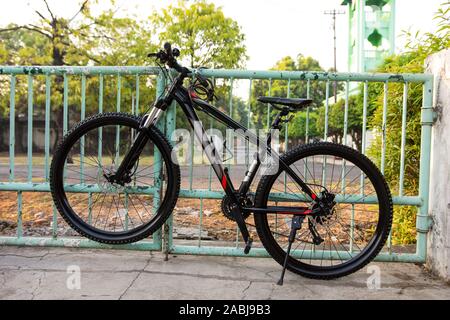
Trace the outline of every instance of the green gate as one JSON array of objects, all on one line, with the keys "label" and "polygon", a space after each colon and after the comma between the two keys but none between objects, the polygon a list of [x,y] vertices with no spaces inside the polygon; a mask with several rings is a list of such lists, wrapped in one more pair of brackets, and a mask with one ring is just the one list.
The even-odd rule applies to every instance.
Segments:
[{"label": "green gate", "polygon": [[[50,136],[50,128],[52,109],[52,96],[59,94],[52,92],[52,82],[61,80],[63,89],[61,93],[63,118],[62,123],[63,133],[70,127],[69,117],[75,113],[69,108],[69,101],[79,94],[80,113],[75,117],[79,120],[86,117],[86,97],[87,83],[93,79],[98,83],[98,98],[96,112],[107,111],[103,103],[105,91],[110,95],[112,89],[105,90],[105,79],[114,79],[116,102],[113,110],[137,114],[147,110],[141,102],[142,88],[154,88],[158,96],[164,91],[166,80],[155,67],[12,67],[0,66],[1,88],[3,92],[9,91],[9,155],[0,168],[7,168],[8,176],[0,175],[0,191],[17,192],[17,234],[11,237],[0,236],[0,245],[59,246],[148,250],[162,250],[167,253],[182,254],[199,254],[245,256],[236,230],[235,242],[226,244],[202,240],[204,216],[203,204],[206,199],[221,199],[224,193],[218,188],[213,188],[214,174],[207,168],[207,180],[203,186],[195,186],[195,160],[185,166],[186,174],[179,197],[187,199],[197,199],[200,207],[197,228],[198,239],[189,241],[178,241],[173,237],[174,221],[172,215],[162,230],[155,233],[150,241],[142,241],[131,245],[113,246],[102,245],[85,239],[58,236],[57,210],[53,209],[52,235],[33,237],[23,235],[23,192],[49,192]],[[432,102],[433,90],[433,76],[425,74],[388,74],[264,71],[224,70],[199,70],[203,75],[213,78],[217,83],[226,84],[226,107],[230,115],[240,112],[247,115],[247,126],[251,127],[251,109],[254,81],[265,81],[270,93],[273,81],[284,82],[287,87],[287,96],[291,96],[291,86],[298,81],[306,85],[305,97],[310,97],[314,82],[325,85],[325,124],[323,140],[328,138],[328,112],[331,99],[330,88],[335,82],[343,84],[344,90],[342,96],[345,100],[344,117],[344,144],[347,144],[349,99],[358,84],[362,83],[363,97],[362,151],[366,153],[367,139],[366,135],[369,82],[384,83],[382,146],[380,168],[383,173],[386,160],[386,121],[388,110],[389,83],[403,83],[401,153],[398,190],[392,190],[394,205],[416,206],[417,210],[416,228],[417,232],[415,252],[399,252],[393,250],[391,237],[384,251],[376,258],[381,261],[425,262],[426,253],[426,239],[430,224],[428,213],[431,131],[433,120]],[[423,103],[421,121],[421,139],[419,193],[413,196],[404,194],[405,156],[408,86],[416,83],[423,85]],[[17,90],[26,90],[27,104],[26,118],[27,124],[26,157],[17,165],[15,130],[17,116],[15,112]],[[33,158],[33,117],[37,104],[33,95],[35,90],[45,90],[45,101],[41,101],[45,115],[43,132],[44,152],[43,162],[37,165]],[[159,125],[169,137],[177,127],[176,106],[172,105]],[[237,92],[248,96],[245,107],[236,110],[234,98]],[[250,252],[250,256],[267,256],[267,251],[257,246]],[[307,109],[304,140],[310,141],[309,123],[310,118]],[[38,179],[32,168],[43,167],[43,179]],[[80,81],[78,89],[71,93],[69,86],[70,81]],[[19,165],[26,176],[21,180],[14,174]],[[234,83],[248,83],[248,90],[236,89]],[[34,88],[35,78],[40,78],[43,88]],[[269,126],[271,106],[267,106],[267,120],[264,125]],[[284,135],[284,150],[289,149],[286,129]],[[17,88],[18,77],[25,84]],[[211,120],[210,127],[216,125]],[[127,106],[122,102],[128,99]]]}]

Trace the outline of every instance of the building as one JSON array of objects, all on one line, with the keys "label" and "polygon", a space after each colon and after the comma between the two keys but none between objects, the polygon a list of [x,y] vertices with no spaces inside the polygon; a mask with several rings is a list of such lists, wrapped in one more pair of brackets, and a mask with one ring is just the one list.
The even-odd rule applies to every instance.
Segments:
[{"label": "building", "polygon": [[368,72],[373,70],[382,63],[385,57],[394,54],[395,44],[395,0],[344,0],[342,4],[348,7],[348,72]]}]

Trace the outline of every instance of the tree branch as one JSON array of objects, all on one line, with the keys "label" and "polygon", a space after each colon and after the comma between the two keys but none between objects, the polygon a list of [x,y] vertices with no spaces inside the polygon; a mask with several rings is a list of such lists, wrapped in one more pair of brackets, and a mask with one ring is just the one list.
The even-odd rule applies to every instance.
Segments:
[{"label": "tree branch", "polygon": [[45,18],[45,16],[38,11],[36,9],[35,11],[44,21],[49,22],[47,18]]},{"label": "tree branch", "polygon": [[0,29],[0,33],[3,32],[13,31],[21,29],[25,29],[27,30],[36,32],[41,34],[50,39],[51,39],[51,35],[48,34],[41,30],[36,27],[29,26],[23,25],[25,26],[21,26],[11,27],[13,28]]},{"label": "tree branch", "polygon": [[70,24],[78,15],[80,13],[84,10],[86,5],[89,1],[90,0],[85,0],[82,4],[80,8],[75,14],[69,21],[68,23]]},{"label": "tree branch", "polygon": [[43,0],[47,8],[47,9],[51,16],[54,21],[55,19],[55,17],[52,11],[51,11],[49,6],[47,0]]}]

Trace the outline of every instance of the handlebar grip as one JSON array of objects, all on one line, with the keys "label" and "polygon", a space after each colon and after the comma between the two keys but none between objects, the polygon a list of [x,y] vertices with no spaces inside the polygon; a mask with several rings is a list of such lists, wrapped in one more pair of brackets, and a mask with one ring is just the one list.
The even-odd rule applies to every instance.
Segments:
[{"label": "handlebar grip", "polygon": [[173,56],[175,57],[179,57],[180,55],[180,50],[177,48],[173,48],[172,53]]},{"label": "handlebar grip", "polygon": [[172,53],[171,44],[168,42],[167,41],[164,45],[164,48],[167,54],[172,55]]}]

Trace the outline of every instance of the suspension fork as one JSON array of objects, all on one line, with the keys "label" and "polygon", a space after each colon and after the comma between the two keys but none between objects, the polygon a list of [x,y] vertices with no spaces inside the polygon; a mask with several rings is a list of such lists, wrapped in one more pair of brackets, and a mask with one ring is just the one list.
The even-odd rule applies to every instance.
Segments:
[{"label": "suspension fork", "polygon": [[149,139],[148,131],[151,126],[155,125],[161,116],[164,110],[163,108],[165,104],[164,100],[159,100],[149,113],[145,115],[140,124],[139,131],[134,140],[131,147],[127,152],[124,158],[120,164],[115,174],[111,178],[116,182],[120,184],[125,180],[126,174],[132,170],[140,156],[143,150]]}]

